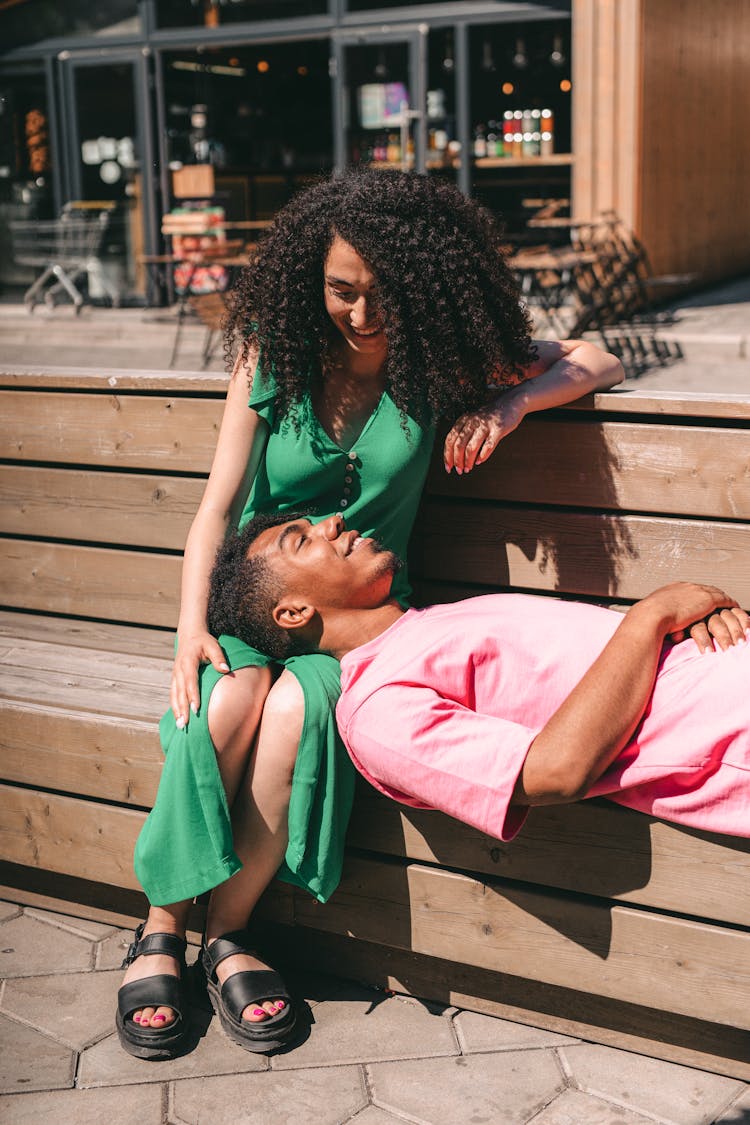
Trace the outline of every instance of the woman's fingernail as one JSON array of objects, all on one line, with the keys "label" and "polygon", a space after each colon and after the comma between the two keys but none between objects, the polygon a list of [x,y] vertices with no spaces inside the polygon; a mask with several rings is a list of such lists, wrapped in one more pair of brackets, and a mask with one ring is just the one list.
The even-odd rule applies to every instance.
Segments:
[{"label": "woman's fingernail", "polygon": [[456,467],[456,471],[459,476],[462,475],[462,470],[460,467]]},{"label": "woman's fingernail", "polygon": [[181,730],[185,727],[186,721],[184,716],[180,715],[176,721],[176,725],[177,729]]},{"label": "woman's fingernail", "polygon": [[230,670],[229,666],[226,663],[222,662],[218,666],[221,671],[224,671],[229,672]]},{"label": "woman's fingernail", "polygon": [[194,702],[191,702],[190,707],[190,708],[193,713],[193,714],[197,714],[197,708]]}]

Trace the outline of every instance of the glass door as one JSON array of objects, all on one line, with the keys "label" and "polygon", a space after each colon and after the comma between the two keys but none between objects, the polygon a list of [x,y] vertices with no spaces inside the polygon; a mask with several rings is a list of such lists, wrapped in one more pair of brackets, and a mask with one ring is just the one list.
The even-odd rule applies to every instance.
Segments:
[{"label": "glass door", "polygon": [[156,248],[156,232],[154,160],[149,117],[150,99],[146,55],[135,53],[101,56],[71,55],[62,61],[63,121],[67,158],[66,193],[68,207],[90,216],[97,212],[107,211],[106,230],[88,281],[90,297],[94,300],[142,298],[146,288],[146,274],[142,258]]},{"label": "glass door", "polygon": [[356,165],[414,170],[423,173],[426,169],[426,27],[394,31],[366,29],[337,36],[334,41],[334,62],[339,84],[335,117],[336,143],[336,164],[339,169]]}]

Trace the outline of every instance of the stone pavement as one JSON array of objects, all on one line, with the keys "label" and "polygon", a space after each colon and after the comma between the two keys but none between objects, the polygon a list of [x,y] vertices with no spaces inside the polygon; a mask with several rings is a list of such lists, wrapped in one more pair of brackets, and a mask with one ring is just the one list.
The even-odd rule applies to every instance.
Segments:
[{"label": "stone pavement", "polygon": [[397,1125],[404,1122],[430,1125],[670,1125],[749,1125],[750,1086],[735,1080],[469,1012],[433,1005],[310,974],[290,982],[296,994],[306,997],[312,1017],[311,1035],[292,1051],[271,1058],[247,1053],[227,1040],[208,1009],[198,1008],[195,1020],[197,1047],[180,1059],[165,1063],[138,1061],[122,1051],[113,1027],[120,963],[131,937],[128,930],[0,901],[0,1120],[6,1125],[36,1125],[46,1118],[60,1125],[286,1125]]}]

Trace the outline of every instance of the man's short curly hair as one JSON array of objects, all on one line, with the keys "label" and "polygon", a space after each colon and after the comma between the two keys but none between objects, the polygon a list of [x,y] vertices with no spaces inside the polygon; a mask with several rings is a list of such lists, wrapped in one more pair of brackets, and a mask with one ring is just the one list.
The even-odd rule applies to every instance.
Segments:
[{"label": "man's short curly hair", "polygon": [[279,212],[253,263],[243,272],[231,296],[226,333],[227,357],[239,348],[246,360],[251,347],[259,344],[265,368],[273,369],[278,388],[277,406],[281,415],[292,414],[325,362],[336,333],[324,306],[323,273],[325,258],[336,234],[349,243],[372,268],[388,346],[385,374],[388,392],[399,409],[423,423],[462,413],[486,400],[488,386],[516,383],[535,356],[530,337],[530,321],[502,246],[503,233],[491,213],[444,181],[414,173],[365,169],[320,182],[302,192]]},{"label": "man's short curly hair", "polygon": [[217,553],[209,582],[208,627],[213,636],[227,635],[237,637],[278,662],[309,649],[301,647],[296,636],[278,627],[273,618],[273,610],[283,590],[281,581],[263,554],[248,556],[249,547],[262,532],[293,520],[308,518],[304,513],[285,512],[258,516],[248,522],[241,531],[231,530]]}]

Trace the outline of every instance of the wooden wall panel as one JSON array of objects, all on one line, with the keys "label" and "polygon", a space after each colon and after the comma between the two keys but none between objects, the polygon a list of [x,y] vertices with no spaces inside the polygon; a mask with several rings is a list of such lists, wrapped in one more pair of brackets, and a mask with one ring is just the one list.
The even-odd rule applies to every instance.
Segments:
[{"label": "wooden wall panel", "polygon": [[750,519],[750,428],[742,429],[617,421],[592,422],[591,415],[579,420],[532,418],[526,419],[521,428],[505,438],[489,462],[463,477],[445,473],[440,449],[433,461],[427,485],[428,494],[458,500],[475,499],[649,512],[734,519]]},{"label": "wooden wall panel", "polygon": [[0,391],[0,457],[15,460],[113,466],[119,468],[143,468],[207,474],[211,465],[224,404],[218,400],[117,394],[41,393],[22,391]]},{"label": "wooden wall panel", "polygon": [[732,593],[741,604],[750,604],[750,529],[745,525],[706,520],[671,520],[650,516],[608,516],[591,513],[494,506],[490,510],[480,502],[429,499],[423,502],[411,549],[413,575],[420,580],[453,582],[459,573],[464,582],[494,588],[513,586],[524,589],[609,598],[640,599],[666,583],[678,580],[709,581]]},{"label": "wooden wall panel", "polygon": [[295,910],[296,924],[433,956],[634,1003],[750,1030],[750,933],[651,913],[647,910],[607,904],[510,885],[484,882],[464,875],[414,864],[405,868],[367,859],[348,859],[341,886],[325,906],[300,893]]},{"label": "wooden wall panel", "polygon": [[0,466],[0,534],[47,537],[181,550],[205,486],[204,479],[44,468],[20,465]]},{"label": "wooden wall panel", "polygon": [[174,628],[177,623],[181,561],[180,557],[158,554],[141,554],[125,550],[88,548],[18,539],[0,539],[0,571],[3,575],[1,598],[6,604],[18,608]]},{"label": "wooden wall panel", "polygon": [[695,272],[702,282],[733,275],[750,267],[750,146],[747,140],[747,110],[750,103],[750,4],[743,0],[643,0],[643,92],[639,232],[648,249],[656,273]]},{"label": "wooden wall panel", "polygon": [[610,802],[587,801],[568,806],[533,809],[521,834],[508,845],[440,813],[411,809],[388,800],[367,785],[359,785],[347,839],[352,847],[519,881],[550,886],[605,898],[611,898],[750,927],[750,841],[691,831],[650,818]]}]

